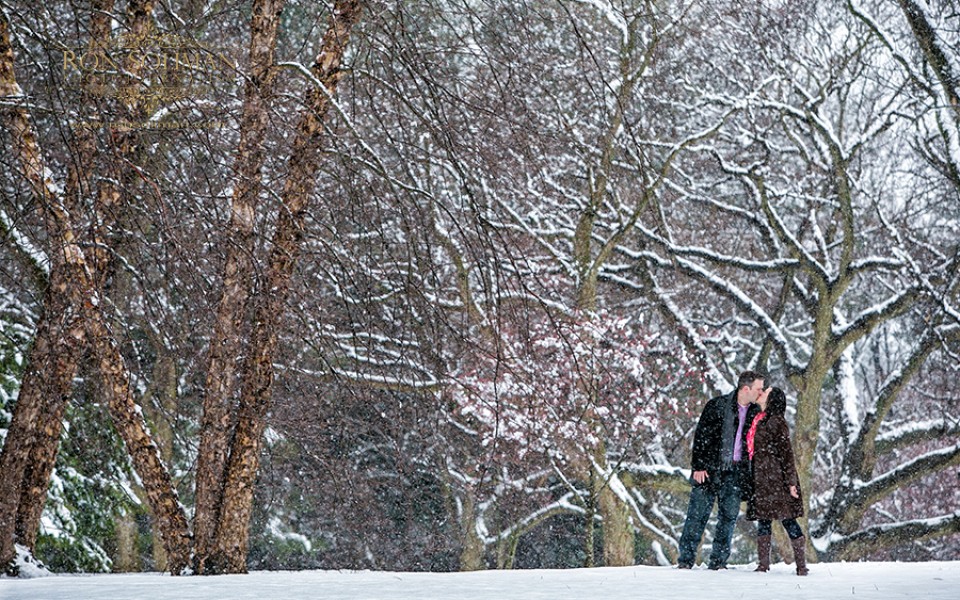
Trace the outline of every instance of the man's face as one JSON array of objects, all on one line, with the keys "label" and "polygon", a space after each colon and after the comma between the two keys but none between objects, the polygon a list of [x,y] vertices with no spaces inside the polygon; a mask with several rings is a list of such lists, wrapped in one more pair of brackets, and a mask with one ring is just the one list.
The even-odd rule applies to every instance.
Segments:
[{"label": "man's face", "polygon": [[753,382],[749,387],[745,387],[741,389],[738,399],[741,403],[755,403],[762,392],[764,388],[764,380],[758,379]]}]

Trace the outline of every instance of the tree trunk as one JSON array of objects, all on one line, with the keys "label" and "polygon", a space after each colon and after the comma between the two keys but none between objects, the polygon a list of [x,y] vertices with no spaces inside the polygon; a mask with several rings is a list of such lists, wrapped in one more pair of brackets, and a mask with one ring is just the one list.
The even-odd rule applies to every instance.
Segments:
[{"label": "tree trunk", "polygon": [[196,481],[196,510],[193,524],[195,537],[194,568],[199,575],[204,573],[215,535],[223,498],[225,469],[234,414],[231,407],[236,387],[236,367],[241,353],[242,324],[248,314],[248,299],[253,287],[254,226],[264,158],[263,140],[268,126],[267,106],[275,77],[274,57],[279,19],[286,0],[256,0],[251,20],[250,61],[250,76],[247,81],[240,128],[241,136],[235,162],[235,179],[231,210],[222,292],[210,346],[201,428]]},{"label": "tree trunk", "polygon": [[475,571],[484,569],[484,563],[485,547],[477,532],[476,525],[476,501],[473,491],[468,489],[464,495],[461,519],[461,539],[463,546],[460,555],[460,562],[459,567],[460,571]]},{"label": "tree trunk", "polygon": [[[58,252],[55,242],[50,252],[51,268],[50,281],[44,295],[44,307],[37,325],[37,332],[28,355],[27,365],[0,461],[0,565],[8,565],[15,555],[15,543],[22,543],[32,550],[36,532],[31,523],[39,521],[59,433],[62,404],[68,396],[76,366],[77,349],[82,343],[83,333],[77,322],[78,314],[68,295],[71,265],[65,260],[68,254]],[[24,95],[15,78],[13,49],[10,40],[9,23],[4,12],[0,11],[0,95],[12,99],[12,103],[3,109],[2,116],[12,144],[12,153],[20,165],[22,173],[43,205],[52,185],[43,168],[41,155],[26,109],[14,103]],[[35,446],[39,440],[46,450],[52,438],[52,450],[35,459]],[[55,220],[45,214],[48,231],[56,232]]]},{"label": "tree trunk", "polygon": [[915,40],[923,53],[925,62],[932,68],[941,85],[944,97],[948,105],[952,107],[956,124],[960,128],[960,73],[953,72],[955,68],[941,46],[937,39],[938,35],[933,25],[927,19],[924,8],[913,0],[897,0],[910,25]]},{"label": "tree trunk", "polygon": [[189,565],[190,541],[185,513],[180,503],[171,478],[159,454],[159,450],[148,430],[140,408],[134,400],[129,383],[129,376],[121,354],[105,324],[96,304],[86,303],[84,313],[86,330],[95,354],[111,416],[131,458],[135,469],[142,482],[168,555],[170,572],[175,575],[184,572]]},{"label": "tree trunk", "polygon": [[77,361],[82,351],[83,335],[76,327],[79,323],[74,323],[74,332],[59,336],[58,355],[45,365],[50,369],[41,369],[49,381],[37,385],[46,395],[44,403],[45,407],[37,422],[37,430],[24,477],[17,515],[16,534],[21,543],[32,551],[35,547],[46,498],[58,452],[64,412],[71,395],[73,379],[77,369]]},{"label": "tree trunk", "polygon": [[[146,412],[151,424],[154,438],[160,450],[160,455],[164,464],[171,464],[174,459],[174,431],[165,415],[176,413],[178,394],[178,379],[176,359],[161,348],[162,340],[153,338],[152,342],[160,353],[152,372],[152,385],[145,397]],[[165,546],[161,543],[153,543],[152,550],[154,570],[168,571],[169,561]],[[162,539],[157,520],[153,520],[154,540]]]},{"label": "tree trunk", "polygon": [[595,483],[595,474],[591,468],[588,478],[588,492],[584,498],[585,506],[584,519],[585,517],[584,530],[584,559],[583,566],[586,568],[591,568],[595,566],[595,554],[594,550],[595,542],[595,536],[596,498],[594,493]]},{"label": "tree trunk", "polygon": [[[20,503],[17,520],[18,536],[23,544],[32,550],[35,544],[51,476],[55,467],[62,428],[62,416],[69,401],[73,379],[86,344],[83,338],[82,325],[74,324],[80,337],[70,339],[70,343],[61,343],[56,363],[39,369],[47,376],[46,404],[30,454],[31,458]],[[95,170],[94,162],[98,153],[92,130],[79,126],[73,133],[73,148],[76,158],[70,163],[65,192],[65,204],[69,213],[82,210],[82,199],[91,192],[90,177]],[[94,224],[94,239],[91,268],[96,280],[98,289],[102,289],[111,259],[113,246],[102,232],[108,230],[114,220],[109,210],[103,210],[103,202],[98,202]],[[110,33],[110,17],[114,0],[96,0],[92,5],[90,49],[102,46]],[[70,311],[76,317],[76,311],[64,303],[70,293],[66,291],[67,282],[61,281],[55,286],[50,285],[56,297],[53,302],[60,304],[51,314]],[[101,184],[99,197],[104,197],[104,187],[116,188],[107,177]],[[81,103],[91,101],[84,92],[81,97]]]},{"label": "tree trunk", "polygon": [[[68,401],[80,354],[85,346],[83,328],[79,322],[66,322],[78,317],[78,306],[70,302],[72,285],[77,278],[76,265],[62,261],[59,252],[53,251],[50,258],[55,264],[45,296],[43,310],[28,363],[27,373],[34,372],[37,376],[25,376],[21,386],[20,399],[26,413],[34,412],[37,395],[44,399],[38,419],[30,420],[34,430],[33,441],[26,454],[29,458],[21,484],[4,489],[9,494],[20,488],[19,507],[3,514],[16,514],[16,540],[33,550],[50,480],[58,452],[63,412]],[[80,126],[74,132],[72,145],[75,155],[68,172],[64,201],[66,214],[81,208],[83,198],[91,192],[90,178],[97,153],[96,141],[91,130]],[[119,192],[112,183],[103,182],[97,200],[98,218],[94,219],[94,248],[91,265],[100,288],[104,280],[110,255],[105,234],[113,220],[103,198],[116,202]],[[37,176],[42,160],[25,112],[20,109],[12,114],[11,130],[21,137],[14,142],[27,176],[42,196],[47,194],[44,183]],[[94,53],[104,46],[111,32],[112,0],[94,0],[92,4],[89,47]],[[146,27],[153,2],[131,2],[128,8],[129,26],[138,31]],[[8,32],[4,30],[5,85],[11,90],[18,90],[12,69],[13,61]],[[4,532],[0,537],[5,540],[0,556],[10,555],[8,534]],[[48,327],[50,318],[59,319],[59,326]],[[125,144],[121,150],[123,157],[130,153]],[[4,479],[16,480],[16,475],[10,473]],[[138,66],[130,65],[130,71],[135,72]],[[56,347],[56,352],[49,352],[49,347]],[[59,232],[63,224],[56,224]]]},{"label": "tree trunk", "polygon": [[213,572],[245,573],[254,486],[259,463],[259,454],[273,380],[273,365],[280,319],[283,314],[294,267],[300,252],[307,204],[313,193],[319,163],[323,121],[329,108],[329,97],[334,94],[342,74],[340,68],[352,27],[360,17],[361,1],[336,1],[319,55],[310,70],[324,89],[311,89],[298,126],[288,167],[288,174],[281,195],[282,206],[273,240],[273,248],[265,279],[267,292],[261,295],[255,310],[254,327],[241,386],[240,406],[227,466],[223,500],[214,554],[209,561]]},{"label": "tree trunk", "polygon": [[[809,531],[807,518],[813,481],[813,465],[816,454],[820,427],[820,414],[823,382],[830,367],[822,366],[818,353],[814,352],[808,365],[801,375],[793,381],[798,392],[797,407],[793,437],[796,465],[804,502],[804,516],[800,521],[805,531]],[[814,548],[807,555],[808,560],[816,563],[817,555]]]},{"label": "tree trunk", "polygon": [[[13,143],[13,150],[22,174],[32,187],[43,216],[51,247],[51,260],[55,266],[62,263],[65,270],[64,286],[67,305],[80,310],[85,332],[97,359],[112,415],[149,497],[155,513],[158,517],[171,560],[171,571],[179,573],[188,566],[189,545],[185,516],[174,491],[169,475],[160,460],[141,413],[130,392],[128,374],[121,355],[104,321],[94,280],[82,248],[78,244],[72,219],[45,163],[26,108],[9,104],[4,111],[5,123]],[[8,20],[0,10],[0,95],[15,99],[23,97],[22,91],[16,81]],[[17,460],[21,459],[21,447],[17,445]]]},{"label": "tree trunk", "polygon": [[[601,485],[596,493],[598,507],[602,518],[604,566],[632,566],[635,561],[635,541],[633,527],[628,506],[615,494],[610,485],[604,478],[598,477],[594,479]],[[609,477],[617,477],[614,473]]]},{"label": "tree trunk", "polygon": [[[37,330],[27,358],[25,371],[0,459],[0,565],[8,565],[15,555],[15,544],[20,543],[33,550],[37,529],[30,524],[39,523],[59,436],[62,411],[71,390],[78,351],[84,336],[75,312],[71,310],[64,290],[64,264],[52,267],[49,286],[44,296],[44,307],[37,324]],[[40,457],[35,454],[38,446],[45,449],[53,447],[53,455]]]},{"label": "tree trunk", "polygon": [[519,529],[511,533],[505,538],[501,539],[498,543],[497,552],[497,569],[508,570],[513,569],[517,549],[522,532]]},{"label": "tree trunk", "polygon": [[128,512],[115,519],[116,541],[116,548],[111,571],[117,573],[138,572],[142,570],[137,549],[138,526],[135,513]]}]

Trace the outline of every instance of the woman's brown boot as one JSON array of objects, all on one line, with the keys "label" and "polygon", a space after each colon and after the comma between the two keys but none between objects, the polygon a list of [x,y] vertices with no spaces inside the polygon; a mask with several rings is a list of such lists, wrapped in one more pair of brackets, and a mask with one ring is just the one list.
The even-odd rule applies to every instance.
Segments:
[{"label": "woman's brown boot", "polygon": [[809,572],[806,565],[805,554],[805,537],[802,536],[791,540],[791,544],[793,549],[796,566],[796,571],[798,576],[806,576]]},{"label": "woman's brown boot", "polygon": [[759,559],[758,565],[755,571],[760,572],[765,572],[769,571],[770,567],[771,541],[771,535],[757,536],[757,543]]}]

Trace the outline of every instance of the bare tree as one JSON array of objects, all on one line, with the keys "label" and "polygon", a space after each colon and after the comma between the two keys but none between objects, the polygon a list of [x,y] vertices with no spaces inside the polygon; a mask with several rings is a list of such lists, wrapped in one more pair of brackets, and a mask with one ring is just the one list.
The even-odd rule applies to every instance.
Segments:
[{"label": "bare tree", "polygon": [[[190,565],[190,537],[183,509],[133,396],[130,374],[105,317],[97,282],[107,264],[99,253],[104,247],[104,221],[95,219],[93,251],[80,247],[75,219],[68,208],[64,192],[57,187],[44,160],[26,108],[22,102],[14,72],[8,20],[4,12],[2,45],[4,93],[13,103],[5,111],[6,123],[23,176],[31,185],[44,214],[56,281],[60,281],[59,269],[66,270],[62,285],[50,286],[50,296],[63,304],[48,309],[48,314],[65,315],[73,330],[60,333],[57,342],[35,344],[34,374],[47,378],[52,374],[35,366],[51,353],[50,344],[74,339],[76,350],[63,356],[66,366],[56,365],[65,389],[55,396],[60,411],[68,395],[79,348],[90,343],[114,421],[124,440],[154,511],[173,573],[181,573]],[[304,69],[312,89],[308,94],[290,162],[283,207],[274,238],[274,258],[268,271],[268,300],[257,309],[258,321],[250,349],[261,361],[250,363],[251,382],[243,388],[237,434],[216,426],[231,418],[220,411],[206,421],[214,432],[207,439],[224,446],[229,435],[235,445],[228,472],[216,456],[201,463],[213,471],[202,490],[228,494],[222,510],[219,500],[204,501],[200,524],[209,525],[212,511],[216,530],[216,543],[204,536],[205,549],[215,545],[219,558],[209,570],[244,571],[253,481],[272,375],[272,354],[276,338],[274,322],[279,318],[298,249],[304,210],[312,194],[324,117],[341,75],[340,67],[352,26],[359,18],[360,2],[337,3],[320,53],[311,70]],[[271,84],[277,16],[282,5],[266,2],[256,4],[251,43],[254,82],[250,85],[238,157],[238,194],[235,198],[234,236],[241,245],[227,262],[227,278],[219,339],[228,338],[232,348],[237,348],[238,325],[244,315],[244,288],[249,289],[249,261],[240,255],[250,252],[249,240],[262,155],[259,144],[266,123],[261,86]],[[4,448],[4,473],[21,479],[27,466],[46,466],[39,493],[33,493],[30,514],[38,520],[52,459],[32,447],[33,427],[41,407],[28,401],[34,388],[29,379],[17,407],[18,415]],[[29,533],[13,532],[17,522],[14,509],[21,485],[12,480],[4,489],[11,512],[4,511],[4,563],[10,561],[16,536],[35,535],[36,522]],[[106,214],[120,198],[119,178],[105,178],[94,207]],[[153,3],[132,3],[128,8],[131,35],[138,36],[150,21]],[[121,162],[136,158],[131,135],[120,133],[117,152]],[[217,410],[227,403],[231,376],[228,372],[212,397]],[[80,162],[71,179],[79,190],[92,167]],[[96,152],[91,137],[81,135],[79,156],[90,158]],[[44,452],[55,454],[58,432],[46,432]],[[94,11],[96,24],[104,24],[109,6]],[[213,368],[221,367],[225,355],[214,353]],[[128,69],[127,76],[137,78],[136,69]],[[53,411],[53,421],[59,425],[58,413]],[[209,440],[202,451],[211,452]]]},{"label": "bare tree", "polygon": [[254,227],[261,182],[265,148],[262,142],[268,126],[268,107],[277,73],[274,56],[280,16],[285,1],[255,2],[250,26],[249,67],[240,126],[240,140],[236,157],[235,175],[221,296],[209,352],[196,480],[196,506],[193,524],[194,544],[194,570],[201,575],[206,572],[206,562],[215,545],[224,492],[224,477],[229,451],[230,434],[235,418],[233,410],[237,361],[245,348],[242,338],[246,331],[247,307],[253,284]]}]

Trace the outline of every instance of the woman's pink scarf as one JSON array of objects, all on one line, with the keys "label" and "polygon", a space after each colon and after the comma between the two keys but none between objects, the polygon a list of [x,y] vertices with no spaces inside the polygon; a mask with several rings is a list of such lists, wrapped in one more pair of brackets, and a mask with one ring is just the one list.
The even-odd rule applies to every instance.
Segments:
[{"label": "woman's pink scarf", "polygon": [[755,436],[757,427],[761,420],[767,415],[765,411],[756,415],[748,431],[746,439],[749,459],[752,460],[755,452]]}]

